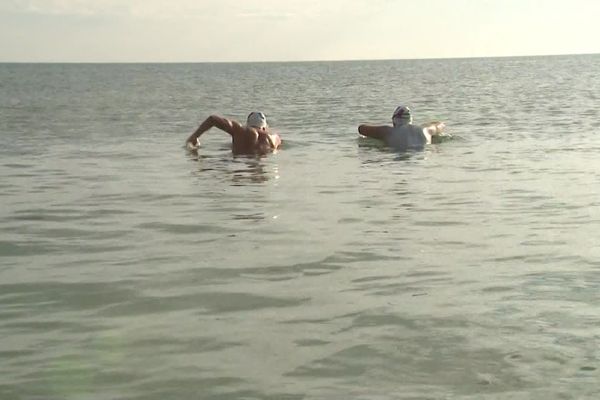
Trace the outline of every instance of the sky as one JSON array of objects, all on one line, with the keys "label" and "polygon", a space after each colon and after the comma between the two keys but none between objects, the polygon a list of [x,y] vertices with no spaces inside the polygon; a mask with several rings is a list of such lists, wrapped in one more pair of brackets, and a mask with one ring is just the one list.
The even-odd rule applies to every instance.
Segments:
[{"label": "sky", "polygon": [[0,62],[214,62],[445,58],[600,53],[600,1],[596,0],[244,0],[0,0]]}]

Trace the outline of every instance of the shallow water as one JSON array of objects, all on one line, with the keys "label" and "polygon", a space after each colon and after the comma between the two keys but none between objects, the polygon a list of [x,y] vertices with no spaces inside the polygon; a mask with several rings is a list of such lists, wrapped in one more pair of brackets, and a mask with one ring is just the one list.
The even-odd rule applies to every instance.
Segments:
[{"label": "shallow water", "polygon": [[[126,65],[0,64],[0,399],[547,399],[596,398],[599,388],[600,294],[600,167],[598,55],[526,58],[313,63]],[[242,121],[251,110],[262,110],[285,140],[283,150],[263,158],[231,156],[227,134],[210,130],[198,155],[185,152],[182,143],[204,117],[216,112]],[[397,153],[355,134],[358,123],[387,123],[398,102],[410,105],[417,123],[443,119],[456,139],[417,152]]]}]

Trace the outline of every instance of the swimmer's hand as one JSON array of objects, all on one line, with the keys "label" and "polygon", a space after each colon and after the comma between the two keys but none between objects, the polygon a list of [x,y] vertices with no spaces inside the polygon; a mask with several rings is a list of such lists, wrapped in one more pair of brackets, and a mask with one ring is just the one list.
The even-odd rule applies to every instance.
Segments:
[{"label": "swimmer's hand", "polygon": [[444,134],[445,129],[446,127],[445,123],[438,121],[434,121],[421,126],[432,136],[440,135]]},{"label": "swimmer's hand", "polygon": [[194,141],[188,139],[186,142],[185,146],[187,150],[196,150],[200,147],[200,143],[199,139],[196,139],[194,144]]},{"label": "swimmer's hand", "polygon": [[435,124],[436,130],[436,134],[440,135],[444,133],[445,133],[446,126],[444,122],[436,122],[436,126]]}]

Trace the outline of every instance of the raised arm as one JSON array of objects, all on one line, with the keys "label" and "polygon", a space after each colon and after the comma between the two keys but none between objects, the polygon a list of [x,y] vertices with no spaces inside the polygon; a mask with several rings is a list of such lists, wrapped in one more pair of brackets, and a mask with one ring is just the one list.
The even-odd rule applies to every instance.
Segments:
[{"label": "raised arm", "polygon": [[215,115],[211,115],[204,121],[200,125],[194,133],[190,135],[186,141],[186,145],[193,147],[197,147],[197,143],[198,139],[202,134],[210,129],[210,128],[215,127],[228,133],[233,136],[244,130],[239,122]]}]

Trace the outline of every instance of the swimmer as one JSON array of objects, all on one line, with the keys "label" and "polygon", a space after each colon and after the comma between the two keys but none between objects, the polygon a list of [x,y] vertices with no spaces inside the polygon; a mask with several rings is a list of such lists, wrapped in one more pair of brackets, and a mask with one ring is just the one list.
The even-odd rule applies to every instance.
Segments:
[{"label": "swimmer", "polygon": [[258,112],[251,112],[247,118],[247,122],[245,126],[241,125],[239,122],[215,115],[209,116],[186,141],[186,147],[190,150],[197,150],[200,146],[199,137],[211,128],[215,127],[230,134],[232,139],[232,151],[236,154],[263,154],[278,149],[281,144],[281,139],[277,133],[270,131],[267,122],[265,114]]},{"label": "swimmer", "polygon": [[412,124],[412,117],[410,109],[404,105],[397,107],[392,116],[393,126],[388,126],[360,125],[357,130],[361,135],[381,140],[389,146],[399,150],[416,149],[421,149],[427,144],[431,144],[433,138],[442,134],[445,128],[445,123],[436,121],[420,126]]}]

